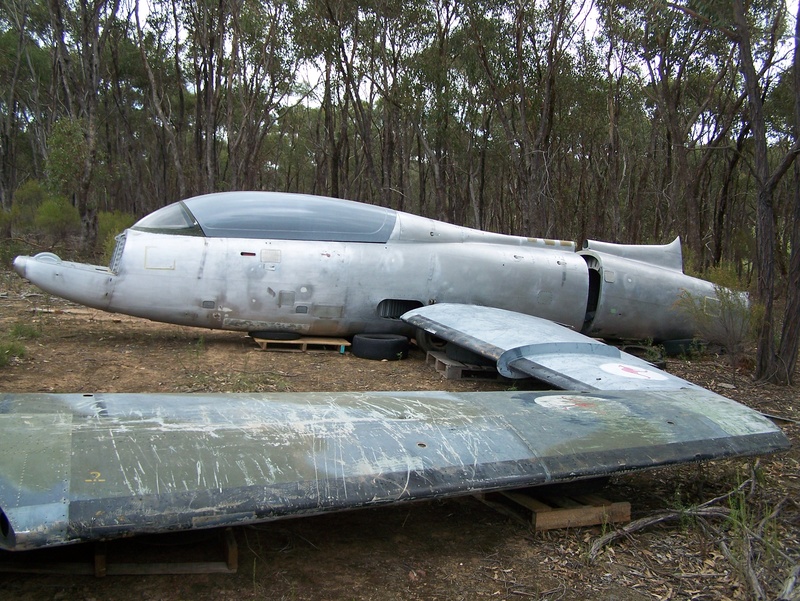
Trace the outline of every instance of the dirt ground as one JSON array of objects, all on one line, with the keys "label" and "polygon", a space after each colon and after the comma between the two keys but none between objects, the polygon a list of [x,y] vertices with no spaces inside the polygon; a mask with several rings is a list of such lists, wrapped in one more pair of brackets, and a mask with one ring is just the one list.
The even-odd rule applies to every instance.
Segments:
[{"label": "dirt ground", "polygon": [[[800,562],[800,425],[783,421],[782,426],[795,445],[789,453],[753,460],[735,460],[615,477],[601,491],[609,499],[630,501],[634,519],[656,516],[669,509],[672,518],[620,537],[591,557],[590,547],[610,531],[608,526],[536,533],[470,497],[276,522],[234,530],[239,552],[238,572],[231,574],[121,576],[4,574],[1,597],[11,599],[231,600],[248,599],[293,600],[522,600],[777,599],[788,578]],[[20,337],[26,353],[0,369],[0,392],[142,392],[370,390],[494,390],[509,387],[506,383],[446,380],[425,363],[423,352],[414,349],[406,361],[376,362],[330,352],[264,352],[242,334],[184,328],[91,310],[43,295],[8,271],[0,272],[0,342]],[[800,400],[795,389],[753,383],[745,371],[734,378],[722,358],[669,359],[667,370],[767,413],[800,420]],[[219,560],[223,550],[216,531],[142,538],[108,544],[109,560],[134,557],[138,561],[183,561],[204,552]],[[72,562],[91,557],[88,545],[61,548],[58,560]],[[732,492],[732,496],[712,504],[708,514],[700,504]],[[1,552],[0,564],[22,555]]]}]

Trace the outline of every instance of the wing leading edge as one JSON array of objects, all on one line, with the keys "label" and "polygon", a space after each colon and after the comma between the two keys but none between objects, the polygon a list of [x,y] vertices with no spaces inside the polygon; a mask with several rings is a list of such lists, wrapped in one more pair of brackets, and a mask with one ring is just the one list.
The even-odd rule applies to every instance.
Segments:
[{"label": "wing leading edge", "polygon": [[690,388],[670,391],[513,392],[469,393],[420,392],[241,394],[71,394],[0,394],[0,549],[20,550],[145,533],[241,524],[355,508],[558,482],[693,461],[784,450],[789,445],[780,431],[759,414],[707,390]]},{"label": "wing leading edge", "polygon": [[532,376],[561,389],[592,390],[648,390],[659,391],[685,389],[704,390],[700,387],[658,369],[647,362],[568,328],[542,318],[490,307],[442,303],[415,309],[403,315],[403,320],[432,334],[496,361],[498,372],[510,378],[523,378]]}]

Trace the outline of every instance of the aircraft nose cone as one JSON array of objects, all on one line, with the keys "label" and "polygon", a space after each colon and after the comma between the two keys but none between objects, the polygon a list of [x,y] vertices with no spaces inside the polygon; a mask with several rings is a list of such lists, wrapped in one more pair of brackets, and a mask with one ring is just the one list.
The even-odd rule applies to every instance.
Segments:
[{"label": "aircraft nose cone", "polygon": [[15,272],[23,278],[26,278],[26,268],[29,257],[23,256],[16,256],[13,262],[13,268]]}]

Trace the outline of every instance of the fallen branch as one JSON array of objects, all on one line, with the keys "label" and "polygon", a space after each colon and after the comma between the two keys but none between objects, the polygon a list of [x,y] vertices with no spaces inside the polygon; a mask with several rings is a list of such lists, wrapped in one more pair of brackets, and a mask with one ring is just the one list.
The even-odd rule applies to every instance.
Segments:
[{"label": "fallen branch", "polygon": [[[767,524],[776,519],[786,505],[791,504],[797,506],[797,502],[786,496],[775,506],[769,514],[753,524],[742,521],[735,508],[718,507],[719,503],[727,501],[739,494],[744,494],[746,499],[750,499],[757,491],[757,481],[755,475],[758,463],[752,466],[752,477],[724,495],[716,497],[693,508],[663,511],[634,521],[621,528],[602,536],[593,543],[589,552],[589,558],[593,561],[605,546],[621,538],[626,537],[635,532],[660,523],[673,522],[687,517],[694,518],[708,537],[714,539],[723,556],[736,569],[747,586],[753,599],[763,601],[767,599],[767,595],[759,579],[754,559],[759,553],[753,548],[754,543],[768,547],[772,546],[762,537]],[[708,520],[716,517],[731,518],[735,523],[742,546],[736,554],[726,542],[724,533]],[[782,591],[776,601],[800,601],[800,565],[796,565],[784,583]],[[779,549],[774,549],[784,560],[793,561],[790,557]]]},{"label": "fallen branch", "polygon": [[779,595],[776,599],[776,601],[796,601],[800,600],[800,588],[796,588],[800,579],[800,564],[796,564],[790,573],[789,577],[786,579]]},{"label": "fallen branch", "polygon": [[594,560],[601,550],[610,543],[626,537],[635,532],[660,523],[676,521],[686,517],[726,517],[730,516],[730,510],[724,508],[699,506],[701,507],[676,510],[666,510],[631,522],[621,528],[606,534],[598,539],[593,543],[589,553],[590,559]]},{"label": "fallen branch", "polygon": [[752,550],[751,539],[746,533],[743,537],[744,548],[742,551],[742,561],[737,561],[737,557],[733,553],[725,542],[721,532],[705,520],[701,518],[698,522],[707,534],[713,534],[717,539],[717,545],[723,555],[731,565],[740,572],[749,586],[754,599],[761,601],[766,599],[766,595],[760,583],[752,562]]},{"label": "fallen branch", "polygon": [[[725,501],[746,488],[750,487],[751,489],[750,494],[752,494],[755,481],[755,478],[750,478],[743,482],[737,487],[729,492],[698,505],[698,508],[705,508],[717,504],[722,501]],[[752,467],[753,471],[759,466],[757,461]]]}]

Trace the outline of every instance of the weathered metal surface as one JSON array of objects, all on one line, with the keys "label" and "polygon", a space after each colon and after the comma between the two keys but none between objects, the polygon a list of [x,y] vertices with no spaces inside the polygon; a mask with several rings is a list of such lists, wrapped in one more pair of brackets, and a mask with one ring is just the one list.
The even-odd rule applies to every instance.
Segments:
[{"label": "weathered metal surface", "polygon": [[587,254],[595,254],[617,256],[660,267],[682,273],[683,268],[682,251],[679,236],[670,243],[662,245],[636,245],[620,244],[591,240],[586,240],[583,246],[583,252]]},{"label": "weathered metal surface", "polygon": [[244,331],[263,330],[334,336],[376,332],[413,333],[398,317],[411,307],[447,302],[492,306],[549,319],[596,336],[635,339],[690,339],[695,333],[691,322],[673,306],[684,290],[697,295],[713,294],[713,285],[682,274],[678,244],[649,247],[593,244],[576,254],[573,242],[509,236],[461,227],[389,209],[347,201],[312,196],[258,192],[237,192],[202,196],[175,203],[148,215],[121,236],[109,267],[72,263],[48,253],[14,259],[15,270],[45,291],[99,309],[184,325]]},{"label": "weathered metal surface", "polygon": [[0,548],[25,549],[144,533],[248,523],[279,518],[562,481],[698,460],[776,451],[787,447],[786,439],[766,418],[736,403],[699,388],[666,391],[441,393],[423,392],[202,395],[154,394],[3,394],[0,402]]},{"label": "weathered metal surface", "polygon": [[[591,283],[586,318],[582,331],[587,335],[609,339],[645,339],[662,340],[694,337],[697,333],[690,318],[677,301],[687,294],[696,299],[717,299],[715,286],[709,282],[685,275],[682,271],[679,239],[669,245],[650,247],[592,243],[587,250],[579,251],[589,267]],[[675,335],[682,330],[687,336]],[[664,250],[660,258],[656,250]],[[644,262],[644,257],[653,262]]]},{"label": "weathered metal surface", "polygon": [[595,390],[662,390],[691,389],[702,390],[702,388],[656,368],[652,364],[604,343],[544,319],[494,308],[455,304],[439,304],[413,310],[403,315],[403,320],[430,333],[496,361],[498,370],[506,377],[521,378],[532,376],[561,389]]},{"label": "weathered metal surface", "polygon": [[[670,308],[682,288],[704,291],[710,284],[683,275],[671,259],[648,264],[640,260],[653,250],[575,253],[572,243],[489,234],[388,210],[328,199],[234,192],[215,198],[225,208],[216,216],[211,198],[191,199],[153,213],[120,237],[110,268],[66,262],[51,253],[15,258],[14,269],[44,290],[93,307],[184,325],[241,330],[293,331],[321,335],[426,330],[497,360],[507,375],[525,373],[578,392],[434,393],[328,393],[268,395],[2,395],[0,404],[0,548],[21,549],[152,532],[208,527],[562,481],[712,458],[769,453],[789,446],[781,432],[756,412],[662,372],[572,331],[600,329],[612,336],[691,337],[691,325]],[[250,223],[243,208],[257,202],[270,204]]]}]

